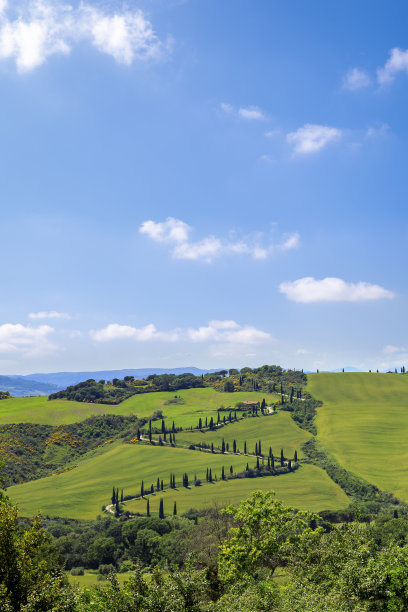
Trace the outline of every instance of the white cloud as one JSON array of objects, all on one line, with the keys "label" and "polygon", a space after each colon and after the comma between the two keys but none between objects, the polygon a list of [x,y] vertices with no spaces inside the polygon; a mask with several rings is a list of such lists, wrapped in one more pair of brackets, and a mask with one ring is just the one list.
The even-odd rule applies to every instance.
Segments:
[{"label": "white cloud", "polygon": [[292,282],[288,281],[284,282],[279,285],[280,292],[286,295],[289,300],[302,303],[327,302],[354,302],[361,301],[376,300],[385,298],[390,299],[395,296],[392,292],[378,285],[374,285],[366,282],[352,283],[347,282],[339,278],[325,278],[321,280],[317,280],[312,277],[305,277]]},{"label": "white cloud", "polygon": [[105,328],[98,330],[91,330],[90,333],[91,337],[96,341],[101,342],[123,339],[131,339],[137,341],[176,341],[180,339],[177,330],[170,332],[159,332],[153,324],[149,324],[141,328],[138,328],[126,325],[115,324],[108,324]]},{"label": "white cloud", "polygon": [[178,329],[167,331],[158,331],[155,325],[150,324],[140,328],[124,325],[116,324],[110,324],[103,329],[90,331],[90,335],[96,342],[104,342],[116,340],[127,339],[144,342],[153,341],[158,341],[173,342],[180,341],[203,342],[218,342],[240,344],[259,344],[267,342],[274,342],[274,338],[268,333],[249,325],[242,326],[231,320],[219,321],[215,320],[210,322],[207,326],[200,327],[196,329],[191,328],[182,330]]},{"label": "white cloud", "polygon": [[390,345],[386,345],[383,349],[383,352],[388,355],[396,354],[400,353],[404,353],[408,350],[407,349],[406,347]]},{"label": "white cloud", "polygon": [[313,124],[306,124],[295,132],[287,133],[287,142],[293,146],[294,153],[305,154],[314,153],[322,149],[331,142],[339,139],[342,134],[340,129],[328,126]]},{"label": "white cloud", "polygon": [[306,355],[311,353],[312,352],[306,349],[300,348],[298,349],[297,349],[296,353],[300,355]]},{"label": "white cloud", "polygon": [[151,220],[146,221],[140,226],[139,232],[146,235],[157,242],[180,243],[185,243],[188,239],[191,227],[183,221],[170,217],[164,222],[155,222]]},{"label": "white cloud", "polygon": [[348,72],[344,78],[343,83],[343,88],[350,91],[354,91],[365,88],[371,85],[372,81],[368,73],[364,71],[357,68],[353,68]]},{"label": "white cloud", "polygon": [[262,120],[266,119],[264,114],[259,107],[254,106],[250,106],[252,107],[240,108],[238,110],[238,115],[242,118],[248,120]]},{"label": "white cloud", "polygon": [[235,116],[242,119],[251,121],[254,120],[265,120],[266,116],[262,110],[259,107],[255,106],[244,107],[236,108],[232,105],[228,103],[221,103],[220,106],[221,110],[226,114]]},{"label": "white cloud", "polygon": [[248,255],[254,259],[265,259],[277,252],[297,248],[299,244],[299,233],[284,235],[282,243],[272,244],[262,244],[265,240],[262,233],[240,239],[229,238],[223,239],[211,235],[194,242],[189,239],[192,228],[186,223],[170,216],[165,222],[157,222],[150,220],[146,221],[140,226],[139,231],[154,241],[171,245],[172,256],[176,259],[193,260],[201,260],[209,263],[220,256],[243,255]]},{"label": "white cloud", "polygon": [[390,51],[390,56],[383,68],[377,69],[377,76],[379,84],[383,85],[390,82],[394,80],[395,76],[400,72],[404,72],[408,74],[408,50],[404,50],[397,48],[395,48]]},{"label": "white cloud", "polygon": [[71,319],[70,315],[66,313],[54,311],[43,311],[35,313],[31,313],[27,316],[31,319],[35,319],[33,320],[40,319]]},{"label": "white cloud", "polygon": [[83,41],[89,42],[100,51],[112,56],[118,63],[129,65],[135,61],[160,57],[164,50],[164,46],[154,32],[151,24],[140,9],[108,13],[82,2],[77,8],[68,4],[62,4],[55,0],[31,0],[11,5],[0,1],[0,59],[13,59],[20,73],[30,71],[44,63],[48,57],[57,54],[69,54],[74,45]]},{"label": "white cloud", "polygon": [[36,356],[50,352],[56,348],[49,342],[48,336],[55,330],[47,325],[42,325],[36,328],[25,326],[21,324],[4,324],[0,326],[0,353],[12,353],[21,354],[24,356]]}]

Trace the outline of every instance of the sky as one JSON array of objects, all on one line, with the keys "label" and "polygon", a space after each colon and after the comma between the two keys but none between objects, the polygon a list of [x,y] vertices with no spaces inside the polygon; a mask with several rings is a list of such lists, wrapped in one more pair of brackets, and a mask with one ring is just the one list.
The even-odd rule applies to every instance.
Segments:
[{"label": "sky", "polygon": [[346,0],[342,2],[245,0],[83,0],[0,0],[0,374],[152,367],[237,367],[279,364],[286,368],[331,369],[347,366],[384,370],[408,364],[408,335],[405,321],[408,303],[408,280],[405,267],[407,237],[408,147],[408,3],[401,1]]}]

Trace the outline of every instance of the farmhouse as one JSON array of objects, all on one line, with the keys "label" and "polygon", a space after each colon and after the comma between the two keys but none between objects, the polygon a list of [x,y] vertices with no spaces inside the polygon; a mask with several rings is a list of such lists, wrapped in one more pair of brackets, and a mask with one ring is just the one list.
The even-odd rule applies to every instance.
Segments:
[{"label": "farmhouse", "polygon": [[260,408],[260,404],[259,401],[250,401],[248,400],[243,402],[245,406],[245,407],[250,408]]}]

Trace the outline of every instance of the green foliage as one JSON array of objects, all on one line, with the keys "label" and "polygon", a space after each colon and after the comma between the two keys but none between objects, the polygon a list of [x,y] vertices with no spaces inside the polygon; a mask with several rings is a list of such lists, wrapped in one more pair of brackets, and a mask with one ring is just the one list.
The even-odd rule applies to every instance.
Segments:
[{"label": "green foliage", "polygon": [[11,397],[10,393],[7,391],[1,391],[0,389],[0,400],[10,399]]},{"label": "green foliage", "polygon": [[230,506],[223,511],[233,516],[238,526],[231,529],[229,539],[220,546],[219,567],[221,577],[226,581],[244,580],[245,575],[251,575],[256,568],[263,567],[268,568],[272,573],[278,566],[283,564],[285,559],[285,547],[289,544],[298,543],[302,536],[310,531],[309,523],[315,516],[307,511],[297,511],[289,506],[285,506],[279,501],[274,498],[274,492],[255,491],[247,500],[241,502],[239,506]]}]

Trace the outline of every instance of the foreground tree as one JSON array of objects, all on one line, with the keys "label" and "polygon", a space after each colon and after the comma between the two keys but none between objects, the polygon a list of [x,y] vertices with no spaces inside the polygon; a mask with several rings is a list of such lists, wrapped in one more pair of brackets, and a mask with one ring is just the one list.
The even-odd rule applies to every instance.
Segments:
[{"label": "foreground tree", "polygon": [[296,511],[293,507],[286,506],[274,498],[274,492],[266,492],[256,491],[246,500],[240,503],[239,507],[231,506],[227,507],[223,512],[233,516],[237,526],[230,530],[230,538],[221,544],[219,558],[219,568],[222,579],[228,582],[233,581],[242,581],[245,575],[249,576],[259,567],[267,568],[271,575],[281,565],[285,562],[285,549],[288,544],[292,544],[299,541],[303,536],[311,531],[309,523],[316,516],[309,512],[303,511]]}]

